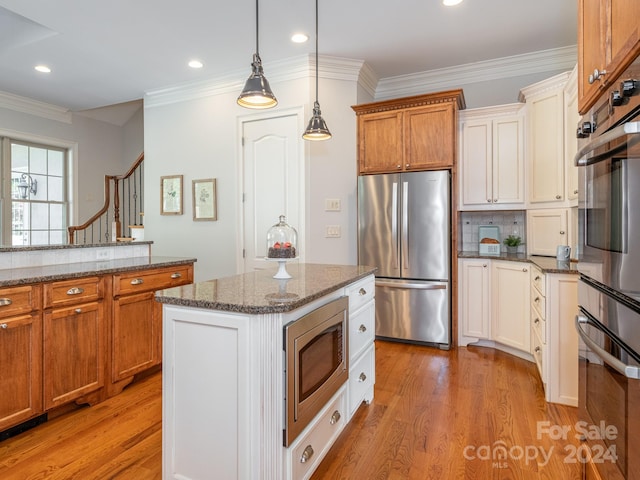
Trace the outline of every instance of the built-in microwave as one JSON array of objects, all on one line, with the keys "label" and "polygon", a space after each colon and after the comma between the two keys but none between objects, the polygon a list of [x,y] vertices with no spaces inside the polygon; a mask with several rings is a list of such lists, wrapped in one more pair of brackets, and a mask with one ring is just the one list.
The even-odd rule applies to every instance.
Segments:
[{"label": "built-in microwave", "polygon": [[285,396],[286,424],[284,429],[283,444],[288,447],[348,379],[348,297],[343,296],[284,326],[285,370]]}]

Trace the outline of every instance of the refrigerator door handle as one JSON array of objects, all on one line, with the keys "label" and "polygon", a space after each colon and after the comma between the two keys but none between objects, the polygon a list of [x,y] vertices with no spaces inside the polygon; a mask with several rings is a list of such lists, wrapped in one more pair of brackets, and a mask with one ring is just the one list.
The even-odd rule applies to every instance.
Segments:
[{"label": "refrigerator door handle", "polygon": [[409,264],[408,247],[408,226],[409,222],[408,213],[408,182],[403,182],[402,195],[402,242],[401,246],[402,256],[402,271],[408,268]]},{"label": "refrigerator door handle", "polygon": [[447,288],[447,284],[430,284],[424,283],[400,282],[387,282],[379,280],[376,280],[376,286],[406,289],[406,288],[426,290],[439,290]]},{"label": "refrigerator door handle", "polygon": [[392,233],[391,231],[393,246],[393,255],[392,268],[398,268],[398,259],[399,255],[398,240],[398,204],[397,206],[398,198],[398,186],[397,182],[392,182],[392,205],[391,207],[392,211],[391,215],[392,219]]}]

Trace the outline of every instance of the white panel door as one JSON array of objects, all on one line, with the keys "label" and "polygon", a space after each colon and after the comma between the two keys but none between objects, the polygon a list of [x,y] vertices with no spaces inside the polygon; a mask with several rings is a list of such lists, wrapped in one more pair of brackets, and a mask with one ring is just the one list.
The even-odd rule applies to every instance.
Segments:
[{"label": "white panel door", "polygon": [[286,222],[298,231],[299,251],[303,224],[303,191],[301,179],[304,171],[304,162],[299,148],[300,136],[297,114],[280,116],[243,122],[243,228],[244,268],[245,272],[266,268],[266,237],[269,228],[278,222],[280,215],[286,215]]}]

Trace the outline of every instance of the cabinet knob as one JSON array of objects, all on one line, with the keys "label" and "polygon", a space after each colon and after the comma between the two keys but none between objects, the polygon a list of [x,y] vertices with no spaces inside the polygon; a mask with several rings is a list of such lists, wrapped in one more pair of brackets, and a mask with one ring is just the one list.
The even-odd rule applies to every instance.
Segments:
[{"label": "cabinet knob", "polygon": [[490,203],[493,201],[491,199],[487,199],[487,202]]},{"label": "cabinet knob", "polygon": [[75,313],[80,314],[78,313],[82,313],[82,309],[81,308],[77,308],[73,311],[75,311]]},{"label": "cabinet knob", "polygon": [[573,191],[574,194],[578,194],[579,192],[577,189]]},{"label": "cabinet knob", "polygon": [[540,322],[539,318],[535,318],[534,323],[537,324]]},{"label": "cabinet knob", "polygon": [[487,264],[483,264],[483,268],[486,268],[487,266]]},{"label": "cabinet knob", "polygon": [[8,324],[4,323],[2,324],[0,324],[0,329],[6,329],[8,328]]},{"label": "cabinet knob", "polygon": [[541,352],[541,348],[542,347],[538,346],[534,349],[535,353],[539,354]]},{"label": "cabinet knob", "polygon": [[589,75],[588,80],[589,84],[593,84],[596,80],[598,80],[603,76],[607,74],[607,71],[605,70],[600,71],[598,68],[594,69],[593,73]]},{"label": "cabinet knob", "polygon": [[12,300],[9,298],[0,298],[0,307],[5,306],[11,305],[12,304]]},{"label": "cabinet knob", "polygon": [[362,371],[358,378],[358,382],[360,382],[361,383],[366,381],[367,377],[365,373],[363,372]]},{"label": "cabinet knob", "polygon": [[68,296],[69,295],[76,295],[84,293],[84,289],[80,287],[74,287],[72,288],[71,288],[66,292]]},{"label": "cabinet knob", "polygon": [[410,165],[408,162],[405,167],[408,168],[410,167]]},{"label": "cabinet knob", "polygon": [[366,295],[367,293],[367,292],[364,288],[360,288],[358,292],[359,295],[362,296]]},{"label": "cabinet knob", "polygon": [[494,201],[492,202],[497,203],[498,199],[497,201],[497,198],[492,200]]},{"label": "cabinet knob", "polygon": [[359,330],[359,332],[363,333],[367,331],[367,329],[365,325],[363,324],[361,324],[358,330]]},{"label": "cabinet knob", "polygon": [[173,279],[178,279],[182,277],[181,273],[176,272],[176,273],[171,274],[170,278]]},{"label": "cabinet knob", "polygon": [[537,303],[540,302],[540,298],[538,297],[536,297],[534,301],[535,302]]},{"label": "cabinet knob", "polygon": [[341,416],[340,412],[337,410],[335,411],[334,411],[330,419],[330,424],[333,425],[337,423],[340,420]]},{"label": "cabinet knob", "polygon": [[138,278],[131,280],[130,284],[133,285],[140,285],[144,283],[143,279],[139,278]]},{"label": "cabinet knob", "polygon": [[559,200],[560,199],[562,198],[561,195],[556,195],[555,198]]},{"label": "cabinet knob", "polygon": [[523,272],[527,272],[529,270],[527,268],[523,268],[522,270]]},{"label": "cabinet knob", "polygon": [[311,445],[307,445],[302,454],[300,459],[300,463],[305,463],[309,460],[310,460],[314,453],[314,451]]},{"label": "cabinet knob", "polygon": [[537,275],[534,279],[535,281],[539,281],[540,280],[540,276]]},{"label": "cabinet knob", "polygon": [[401,165],[399,163],[396,167],[397,169],[401,169]]},{"label": "cabinet knob", "polygon": [[565,233],[565,231],[560,231],[559,233],[562,235],[566,234]]}]

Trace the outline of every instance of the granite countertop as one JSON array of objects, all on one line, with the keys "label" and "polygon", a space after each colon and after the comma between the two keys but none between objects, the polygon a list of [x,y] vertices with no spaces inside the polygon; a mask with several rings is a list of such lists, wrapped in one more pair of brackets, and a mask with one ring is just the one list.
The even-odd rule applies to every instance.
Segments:
[{"label": "granite countertop", "polygon": [[182,265],[196,262],[195,258],[155,256],[147,257],[139,257],[110,260],[70,263],[23,268],[7,269],[0,269],[0,287],[4,287],[77,278],[100,274],[122,273],[122,272],[156,268],[174,265]]},{"label": "granite countertop", "polygon": [[477,251],[462,251],[458,253],[458,258],[476,258],[505,260],[518,262],[531,263],[537,266],[544,273],[579,274],[577,267],[577,262],[573,261],[558,261],[555,257],[551,257],[531,255],[531,256],[521,253],[514,254],[502,253],[498,255],[481,254]]},{"label": "granite countertop", "polygon": [[25,246],[0,246],[0,253],[5,252],[15,252],[40,251],[61,250],[93,248],[98,247],[123,247],[143,244],[150,245],[154,243],[153,241],[148,241],[141,240],[133,242],[114,242],[90,244],[65,244],[47,245]]},{"label": "granite countertop", "polygon": [[375,272],[375,267],[350,265],[310,264],[302,263],[288,263],[286,269],[293,278],[285,280],[280,280],[272,278],[276,271],[276,267],[267,269],[163,290],[156,292],[156,300],[165,304],[251,314],[265,314],[289,312]]}]

